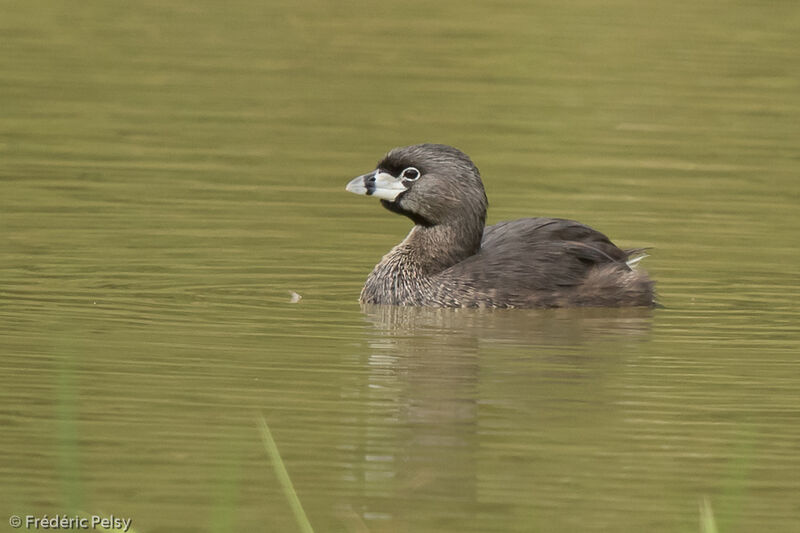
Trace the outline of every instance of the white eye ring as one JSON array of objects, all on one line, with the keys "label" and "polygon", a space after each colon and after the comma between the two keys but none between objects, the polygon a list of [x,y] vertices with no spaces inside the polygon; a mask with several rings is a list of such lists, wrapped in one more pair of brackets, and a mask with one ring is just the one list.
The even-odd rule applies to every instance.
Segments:
[{"label": "white eye ring", "polygon": [[420,171],[414,167],[408,167],[401,172],[400,177],[405,181],[414,181],[418,180],[421,175]]}]

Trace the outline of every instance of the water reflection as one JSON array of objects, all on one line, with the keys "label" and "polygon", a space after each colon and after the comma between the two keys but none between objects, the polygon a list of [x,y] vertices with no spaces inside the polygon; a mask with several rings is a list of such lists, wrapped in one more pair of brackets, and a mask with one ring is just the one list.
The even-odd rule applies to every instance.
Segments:
[{"label": "water reflection", "polygon": [[[495,474],[498,458],[510,455],[512,464],[522,459],[529,464],[521,468],[534,476],[542,470],[531,462],[530,451],[540,446],[541,435],[594,427],[594,407],[575,403],[591,394],[596,405],[607,404],[601,392],[608,373],[602,351],[593,359],[575,347],[588,343],[639,342],[649,337],[652,309],[577,309],[539,310],[445,309],[366,305],[361,308],[372,327],[368,333],[367,378],[361,385],[371,407],[365,427],[374,434],[362,440],[365,472],[361,472],[365,505],[357,511],[377,531],[383,522],[391,530],[417,530],[419,517],[438,516],[456,530],[472,530],[497,502],[487,501],[485,490]],[[503,446],[518,447],[515,453],[501,450],[487,455],[496,434],[503,434]],[[519,430],[539,421],[543,434],[527,435]],[[569,462],[574,457],[562,451],[553,455]]]},{"label": "water reflection", "polygon": [[556,309],[448,309],[417,307],[362,305],[362,309],[368,321],[374,325],[376,333],[389,336],[431,334],[439,336],[449,336],[461,340],[464,336],[484,341],[526,344],[578,344],[608,336],[628,335],[633,337],[646,335],[650,330],[654,310],[647,308],[578,308]]}]

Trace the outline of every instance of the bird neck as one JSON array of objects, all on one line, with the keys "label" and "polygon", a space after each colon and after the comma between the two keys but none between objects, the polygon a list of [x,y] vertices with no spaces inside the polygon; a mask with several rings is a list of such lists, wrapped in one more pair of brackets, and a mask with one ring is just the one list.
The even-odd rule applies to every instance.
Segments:
[{"label": "bird neck", "polygon": [[474,255],[479,251],[483,232],[483,219],[472,224],[466,223],[463,220],[456,224],[441,224],[432,226],[416,225],[394,251],[402,255],[407,266],[411,266],[421,275],[434,275]]},{"label": "bird neck", "polygon": [[435,280],[436,275],[475,254],[479,251],[483,233],[483,217],[470,223],[462,220],[459,224],[449,224],[429,226],[416,225],[404,240],[383,257],[370,274],[363,288],[360,299],[362,303],[405,305],[423,305],[433,300],[438,286]]}]

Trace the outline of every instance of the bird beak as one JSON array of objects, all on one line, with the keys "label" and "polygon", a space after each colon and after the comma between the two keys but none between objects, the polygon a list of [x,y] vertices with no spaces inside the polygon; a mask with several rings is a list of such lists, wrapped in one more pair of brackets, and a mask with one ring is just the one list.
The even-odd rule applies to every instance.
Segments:
[{"label": "bird beak", "polygon": [[403,192],[407,190],[402,179],[399,179],[386,172],[376,170],[358,177],[349,182],[346,187],[347,191],[356,194],[371,196],[392,202]]}]

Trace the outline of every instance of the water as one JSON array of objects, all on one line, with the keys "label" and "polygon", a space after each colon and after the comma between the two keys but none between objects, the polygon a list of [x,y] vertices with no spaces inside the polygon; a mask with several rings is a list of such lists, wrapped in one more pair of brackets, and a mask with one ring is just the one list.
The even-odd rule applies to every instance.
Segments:
[{"label": "water", "polygon": [[[794,3],[578,2],[565,3],[411,3],[368,6],[357,3],[159,2],[3,3],[0,21],[0,415],[0,499],[4,516],[82,512],[131,517],[136,531],[296,531],[296,523],[259,438],[258,416],[266,417],[312,525],[319,531],[699,531],[700,503],[707,498],[720,531],[792,531],[800,519],[800,397],[798,283],[800,67],[797,57],[800,10]],[[534,215],[574,218],[598,228],[624,247],[650,246],[644,266],[656,280],[664,310],[467,311],[360,308],[356,297],[371,266],[410,229],[408,222],[342,189],[349,179],[368,170],[392,146],[425,141],[452,143],[470,154],[482,171],[490,200],[489,222]]]}]

